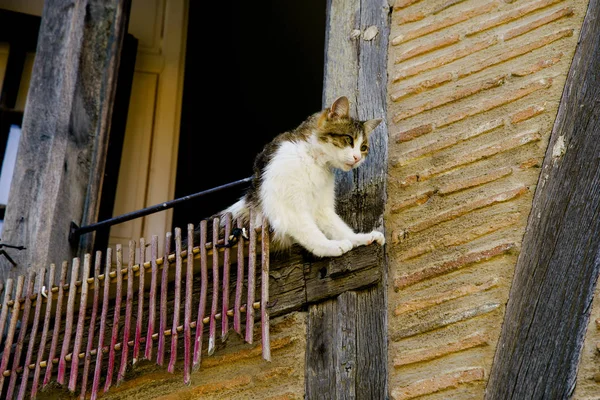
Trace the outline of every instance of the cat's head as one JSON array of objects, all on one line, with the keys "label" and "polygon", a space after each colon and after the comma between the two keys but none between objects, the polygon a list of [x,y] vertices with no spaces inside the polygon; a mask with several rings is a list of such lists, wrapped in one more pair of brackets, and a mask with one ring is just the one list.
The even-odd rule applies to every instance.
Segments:
[{"label": "cat's head", "polygon": [[335,100],[330,107],[321,112],[317,121],[316,136],[317,143],[332,167],[341,169],[347,171],[357,167],[363,163],[369,151],[369,136],[381,122],[381,119],[375,119],[363,121],[351,118],[349,114],[349,103],[347,98],[343,96]]}]

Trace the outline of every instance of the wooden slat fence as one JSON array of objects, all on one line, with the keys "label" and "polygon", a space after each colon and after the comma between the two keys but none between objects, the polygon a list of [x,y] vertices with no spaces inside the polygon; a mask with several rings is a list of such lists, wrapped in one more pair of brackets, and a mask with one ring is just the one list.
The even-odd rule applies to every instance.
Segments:
[{"label": "wooden slat fence", "polygon": [[[253,343],[254,311],[260,310],[263,359],[270,361],[269,328],[269,233],[266,220],[259,229],[250,224],[247,241],[242,235],[229,242],[234,224],[238,233],[243,227],[241,221],[232,221],[231,214],[226,216],[221,230],[219,218],[212,220],[212,232],[208,232],[208,220],[199,224],[200,238],[198,246],[194,246],[194,224],[187,225],[187,248],[183,248],[181,228],[166,233],[163,257],[158,257],[158,236],[153,236],[148,246],[142,237],[137,244],[132,240],[125,255],[121,244],[104,252],[73,259],[70,268],[67,262],[62,263],[58,285],[54,281],[56,268],[53,263],[47,270],[30,271],[27,277],[21,276],[4,282],[0,316],[0,398],[33,399],[49,385],[58,385],[84,398],[96,399],[100,393],[123,381],[132,366],[144,359],[163,365],[168,356],[168,372],[174,372],[176,363],[183,361],[183,381],[190,384],[192,370],[200,368],[202,354],[213,355],[217,345],[217,328],[220,324],[220,342],[227,340],[231,318],[233,330],[249,343]],[[201,286],[199,299],[192,296],[195,284]],[[259,280],[261,286],[257,300],[255,285]],[[170,252],[172,239],[176,251]],[[257,279],[257,267],[262,275]],[[243,325],[242,316],[245,312],[246,317]],[[208,342],[202,339],[208,333]]]}]

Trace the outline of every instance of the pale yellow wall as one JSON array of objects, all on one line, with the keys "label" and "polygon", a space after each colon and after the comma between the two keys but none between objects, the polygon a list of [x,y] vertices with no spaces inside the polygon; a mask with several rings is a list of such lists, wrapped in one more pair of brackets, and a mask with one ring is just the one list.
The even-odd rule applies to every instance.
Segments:
[{"label": "pale yellow wall", "polygon": [[[129,30],[138,40],[138,51],[116,198],[114,215],[119,215],[173,199],[174,192],[185,52],[185,41],[187,30],[187,0],[133,0]],[[140,237],[150,238],[154,233],[162,237],[170,228],[172,212],[170,210],[114,226],[111,230],[110,245],[118,243],[126,244],[131,239],[138,241]]]},{"label": "pale yellow wall", "polygon": [[28,14],[41,16],[42,12],[44,3],[44,0],[0,0],[0,9],[4,9]]}]

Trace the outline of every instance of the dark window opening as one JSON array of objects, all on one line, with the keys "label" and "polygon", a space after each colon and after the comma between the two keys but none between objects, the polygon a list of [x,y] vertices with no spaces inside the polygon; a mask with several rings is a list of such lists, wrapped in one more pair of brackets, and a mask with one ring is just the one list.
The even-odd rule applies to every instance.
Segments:
[{"label": "dark window opening", "polygon": [[[177,198],[251,176],[254,157],[277,134],[295,128],[310,114],[321,109],[323,80],[326,9],[326,0],[303,1],[281,0],[270,0],[261,2],[236,2],[225,7],[217,3],[190,2],[181,124],[175,194]],[[246,187],[242,186],[217,193],[179,206],[174,211],[173,226],[185,230],[186,223],[195,223],[223,209],[242,196]]]}]

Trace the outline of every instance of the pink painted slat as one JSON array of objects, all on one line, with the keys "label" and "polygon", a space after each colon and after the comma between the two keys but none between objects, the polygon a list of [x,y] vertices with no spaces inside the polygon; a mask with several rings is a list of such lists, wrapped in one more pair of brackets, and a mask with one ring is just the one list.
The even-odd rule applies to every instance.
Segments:
[{"label": "pink painted slat", "polygon": [[[234,302],[233,319],[234,330],[240,335],[242,335],[241,324],[241,303],[243,287],[244,273],[245,266],[244,263],[244,239],[241,235],[238,239],[237,260],[237,270],[236,289]],[[237,218],[236,225],[238,229],[243,229],[243,222],[241,218]]]},{"label": "pink painted slat", "polygon": [[[114,309],[113,323],[111,339],[109,348],[108,367],[106,374],[106,379],[104,387],[104,392],[106,393],[112,385],[112,378],[114,370],[115,358],[115,346],[117,342],[122,296],[122,247],[120,244],[116,244],[116,291]],[[110,280],[107,275],[105,278],[105,285],[110,285]]]},{"label": "pink painted slat", "polygon": [[220,288],[219,281],[219,253],[217,245],[219,240],[219,236],[220,218],[213,218],[213,233],[212,248],[213,252],[212,257],[213,287],[211,312],[209,326],[209,334],[208,355],[212,355],[214,353],[216,345],[216,320],[215,316],[218,310],[219,288]]},{"label": "pink painted slat", "polygon": [[74,313],[75,307],[75,300],[77,292],[76,284],[78,277],[80,266],[80,258],[74,258],[72,263],[71,274],[71,278],[69,288],[69,293],[67,303],[67,308],[65,322],[65,328],[61,353],[58,365],[58,369],[57,382],[62,385],[65,383],[65,379],[67,362],[66,357],[69,353],[73,328]]},{"label": "pink painted slat", "polygon": [[81,279],[81,289],[79,311],[77,326],[71,360],[71,372],[68,387],[69,392],[74,392],[76,388],[77,382],[79,363],[79,355],[83,338],[83,334],[85,322],[87,307],[88,283],[87,281],[91,265],[91,254],[85,254],[84,259],[83,273]]},{"label": "pink painted slat", "polygon": [[148,328],[146,338],[145,357],[148,361],[152,359],[152,352],[154,327],[156,316],[156,292],[158,269],[157,262],[156,262],[158,251],[158,236],[153,234],[151,242],[151,278],[149,300]]},{"label": "pink painted slat", "polygon": [[138,304],[136,322],[136,331],[133,351],[132,362],[135,366],[139,359],[139,353],[141,341],[144,304],[145,274],[145,266],[144,268],[146,245],[144,238],[140,238],[139,253],[139,267],[140,265],[139,273]]},{"label": "pink painted slat", "polygon": [[[43,388],[50,383],[54,361],[58,343],[61,326],[64,297],[64,289],[66,284],[66,280],[68,267],[68,264],[65,260],[62,264],[58,290],[57,302],[55,314],[55,322],[53,327],[51,344],[48,356],[46,369],[42,387]],[[48,291],[49,296],[52,295],[50,287]]]},{"label": "pink painted slat", "polygon": [[[95,328],[99,299],[99,294],[100,290],[99,283],[99,278],[101,265],[102,253],[97,250],[95,260],[93,281],[94,293],[92,305],[92,310],[89,323],[88,335],[88,339],[85,353],[84,364],[84,368],[82,373],[82,377],[80,397],[81,400],[85,399],[90,362],[91,362],[91,354],[95,332]],[[101,358],[101,353],[96,356]]]},{"label": "pink painted slat", "polygon": [[15,331],[19,316],[20,310],[20,304],[19,300],[22,295],[24,283],[24,277],[20,275],[17,279],[17,283],[12,312],[5,343],[4,349],[0,363],[0,393],[2,393],[5,378],[4,373],[7,369],[13,343]]},{"label": "pink painted slat", "polygon": [[[35,365],[34,374],[32,382],[31,395],[31,399],[35,399],[39,384],[41,368],[41,363],[44,358],[45,350],[50,322],[52,308],[53,296],[51,290],[54,284],[55,268],[55,264],[51,264],[50,267],[48,277],[48,285],[40,289],[40,293],[43,289],[47,294],[47,298],[42,333],[38,347],[37,360]],[[42,281],[42,287],[44,284]]]},{"label": "pink painted slat", "polygon": [[23,373],[21,377],[21,382],[17,399],[23,399],[27,390],[28,379],[30,371],[29,366],[31,363],[41,315],[42,301],[42,286],[44,285],[45,275],[45,269],[41,268],[39,271],[37,278],[37,284],[34,292],[37,293],[36,298],[36,302],[32,326],[25,361],[23,368]]},{"label": "pink painted slat", "polygon": [[[96,360],[90,400],[97,400],[98,392],[100,385],[100,381],[102,365],[103,351],[106,327],[106,323],[108,312],[109,299],[110,281],[110,274],[112,263],[112,249],[107,247],[106,255],[104,276],[103,283],[104,284],[103,291],[102,309],[100,321],[98,343],[96,353]],[[98,279],[98,289],[101,287]]]},{"label": "pink painted slat", "polygon": [[[34,292],[34,286],[36,273],[32,270],[28,273],[28,278],[26,286],[27,290],[25,296],[21,323],[15,349],[9,384],[6,396],[7,399],[12,399],[16,386],[16,382],[18,375],[17,370],[20,366],[21,355],[26,334],[27,334],[27,328],[32,301],[31,302]],[[24,369],[29,369],[26,365]]]},{"label": "pink painted slat", "polygon": [[117,384],[123,381],[127,369],[128,357],[129,341],[131,325],[132,310],[134,293],[133,292],[133,267],[135,260],[135,241],[131,240],[129,242],[129,258],[127,270],[127,294],[126,299],[125,322],[123,329],[123,336],[121,348],[121,360],[117,378]]},{"label": "pink painted slat", "polygon": [[201,356],[203,337],[204,322],[203,322],[206,311],[207,290],[208,282],[207,255],[206,246],[207,224],[207,220],[202,220],[200,223],[200,252],[201,274],[201,287],[197,318],[194,348],[193,366],[193,370],[197,370],[199,368],[201,361]]},{"label": "pink painted slat", "polygon": [[[6,287],[4,289],[4,294],[1,312],[0,313],[0,332],[5,332],[5,327],[7,320],[9,308],[8,303],[12,294],[14,283],[13,279],[9,278],[6,283]],[[0,347],[3,340],[3,335],[0,335]]]},{"label": "pink painted slat", "polygon": [[166,338],[164,334],[167,324],[167,305],[168,297],[167,299],[168,287],[168,273],[169,267],[168,256],[170,252],[171,240],[172,235],[170,231],[166,233],[164,255],[163,255],[161,288],[160,317],[158,339],[157,362],[158,365],[163,365],[164,361],[165,346]]},{"label": "pink painted slat", "polygon": [[[223,290],[222,298],[221,325],[221,338],[222,342],[225,342],[227,338],[229,329],[229,322],[227,313],[229,306],[229,295],[230,273],[230,255],[231,251],[229,247],[224,247],[223,268],[223,282],[222,286]],[[224,240],[227,245],[231,232],[232,216],[230,212],[225,215],[225,221]]]},{"label": "pink painted slat", "polygon": [[267,219],[263,217],[262,228],[262,239],[261,243],[262,247],[261,254],[262,259],[261,262],[262,266],[261,271],[261,329],[262,357],[267,361],[271,361],[270,336],[270,326],[268,305],[269,299],[269,263],[270,259],[269,255],[269,228]]},{"label": "pink painted slat", "polygon": [[246,307],[246,330],[245,341],[249,343],[253,343],[254,310],[253,305],[255,298],[256,255],[256,242],[255,217],[251,212],[248,220],[250,220],[249,227],[249,249],[248,272],[248,279],[247,281],[248,287]]},{"label": "pink painted slat", "polygon": [[177,355],[177,349],[178,335],[177,328],[179,323],[181,300],[181,288],[182,270],[181,247],[181,229],[177,227],[175,229],[175,259],[176,263],[175,276],[175,288],[173,310],[173,320],[171,332],[171,348],[170,361],[168,367],[168,372],[172,373],[174,372]]},{"label": "pink painted slat", "polygon": [[194,259],[193,248],[194,224],[188,224],[187,235],[188,242],[187,247],[186,287],[185,296],[184,323],[184,383],[188,386],[191,382],[191,364],[192,360],[191,337],[191,318],[192,308],[193,286],[193,277]]}]

